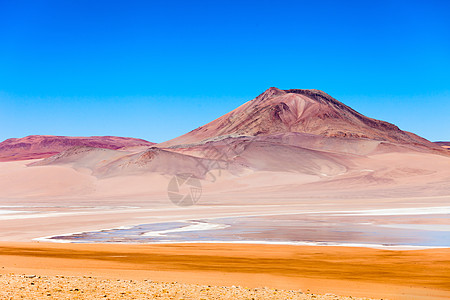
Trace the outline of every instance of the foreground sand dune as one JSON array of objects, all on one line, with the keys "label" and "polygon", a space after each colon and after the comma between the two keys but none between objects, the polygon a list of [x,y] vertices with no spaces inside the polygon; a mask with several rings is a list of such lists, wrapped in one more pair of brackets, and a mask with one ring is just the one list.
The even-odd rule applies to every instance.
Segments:
[{"label": "foreground sand dune", "polygon": [[[130,293],[135,293],[146,284],[143,280],[150,280],[158,282],[178,282],[182,284],[194,284],[218,286],[240,286],[254,289],[266,287],[322,294],[332,293],[344,296],[381,298],[386,299],[449,299],[450,292],[450,249],[439,249],[415,251],[391,251],[362,248],[340,247],[309,247],[262,245],[205,244],[159,245],[113,245],[91,244],[58,244],[1,242],[0,247],[0,274],[33,274],[43,276],[89,276],[98,278],[99,288],[111,286],[110,282],[102,283],[102,279],[140,280],[135,288],[130,289]],[[38,279],[44,283],[41,287],[56,285],[66,282],[68,288],[76,288],[73,284],[78,280],[80,286],[87,290],[92,289],[93,279],[74,278],[66,279],[53,277],[49,279]],[[26,285],[23,278],[4,277],[0,280],[3,288],[7,286],[6,282],[10,280],[19,286]],[[175,290],[198,291],[199,287],[174,285]],[[289,297],[265,297],[261,290],[254,299],[289,299]],[[288,295],[295,299],[304,299],[304,294],[281,292],[280,295]],[[242,288],[239,293],[244,296],[253,294]],[[229,289],[211,288],[229,295]],[[147,288],[161,290],[162,284]],[[122,282],[116,286],[117,293],[121,288]],[[234,299],[232,298],[207,298],[204,299]],[[195,293],[190,299],[199,299]]]}]

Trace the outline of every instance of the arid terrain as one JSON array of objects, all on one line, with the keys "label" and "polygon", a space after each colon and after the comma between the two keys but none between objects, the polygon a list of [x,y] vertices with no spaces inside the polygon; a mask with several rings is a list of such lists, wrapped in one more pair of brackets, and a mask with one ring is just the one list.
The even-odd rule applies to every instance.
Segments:
[{"label": "arid terrain", "polygon": [[346,299],[366,299],[368,298],[339,297],[330,293],[323,295],[312,294],[308,292],[283,290],[272,288],[246,288],[238,286],[227,287],[223,286],[184,284],[173,282],[165,282],[159,283],[148,280],[131,280],[98,278],[83,276],[68,276],[0,275],[0,284],[8,288],[0,292],[0,296],[10,299],[32,298],[61,299],[83,298],[94,299],[231,299]]},{"label": "arid terrain", "polygon": [[[136,298],[183,299],[252,299],[313,299],[318,294],[322,294],[318,298],[330,299],[355,297],[383,299],[448,299],[450,292],[448,288],[450,263],[448,249],[439,249],[415,251],[395,251],[348,247],[308,247],[269,245],[188,244],[162,245],[123,245],[111,244],[106,247],[102,244],[52,244],[4,243],[0,244],[0,274],[4,274],[0,280],[5,287],[0,294],[4,295],[19,286],[21,295],[45,295],[87,298],[94,297],[121,298],[124,293],[126,299]],[[22,275],[36,275],[43,278],[26,277]]]},{"label": "arid terrain", "polygon": [[137,147],[141,146],[148,147],[155,143],[153,143],[139,139],[107,136],[99,137],[77,137],[55,136],[39,136],[35,135],[22,138],[11,138],[4,141],[0,144],[0,161],[8,161],[32,159],[43,158],[49,157],[76,146],[82,146],[109,149],[118,149],[126,147]]},{"label": "arid terrain", "polygon": [[[2,285],[26,286],[32,278],[16,277],[22,273],[49,277],[58,284],[65,284],[73,290],[73,282],[84,276],[95,276],[82,284],[93,286],[92,280],[130,279],[139,281],[140,288],[172,290],[181,286],[147,285],[146,280],[214,286],[230,298],[229,290],[220,290],[220,286],[262,287],[283,289],[287,298],[310,299],[307,290],[319,294],[331,293],[345,296],[399,299],[450,298],[450,217],[450,153],[445,144],[431,142],[387,122],[366,117],[320,90],[283,90],[271,88],[225,115],[180,137],[158,144],[137,139],[113,137],[68,137],[34,136],[0,142],[0,265],[2,274],[17,274],[0,277]],[[243,298],[271,299],[264,289],[251,292],[242,289]],[[191,299],[211,298],[207,292],[200,294],[198,286],[189,286]],[[80,276],[63,280],[55,275]],[[112,283],[105,281],[104,288],[109,289]]]}]

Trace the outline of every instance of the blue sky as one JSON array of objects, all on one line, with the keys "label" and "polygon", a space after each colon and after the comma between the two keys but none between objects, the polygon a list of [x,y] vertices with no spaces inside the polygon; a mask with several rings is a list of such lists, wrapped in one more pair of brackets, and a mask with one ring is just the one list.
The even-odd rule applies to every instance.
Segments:
[{"label": "blue sky", "polygon": [[75,136],[102,135],[132,136],[158,142],[183,134],[226,113],[272,86],[283,89],[298,88],[312,88],[321,89],[367,116],[388,121],[431,140],[450,140],[450,1],[316,1],[4,1],[0,1],[0,140],[34,134],[71,135]]}]

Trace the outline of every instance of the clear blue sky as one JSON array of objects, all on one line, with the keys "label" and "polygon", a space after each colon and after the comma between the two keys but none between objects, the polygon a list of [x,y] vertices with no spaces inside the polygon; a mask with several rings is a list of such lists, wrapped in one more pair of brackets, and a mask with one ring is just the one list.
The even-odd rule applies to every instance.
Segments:
[{"label": "clear blue sky", "polygon": [[282,89],[299,88],[321,89],[366,115],[394,123],[402,129],[414,132],[431,140],[450,140],[450,1],[132,1],[0,1],[0,140],[34,134],[71,135],[112,135],[137,137],[159,142],[178,136],[218,117],[256,96],[272,85]]}]

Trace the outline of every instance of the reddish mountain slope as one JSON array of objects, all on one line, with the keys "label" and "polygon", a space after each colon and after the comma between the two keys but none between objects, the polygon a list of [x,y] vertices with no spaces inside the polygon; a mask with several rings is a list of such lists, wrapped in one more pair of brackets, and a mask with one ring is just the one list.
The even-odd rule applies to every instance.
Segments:
[{"label": "reddish mountain slope", "polygon": [[49,157],[68,149],[77,146],[84,146],[97,148],[114,149],[118,149],[124,147],[151,146],[155,143],[153,143],[140,139],[121,137],[105,136],[79,137],[33,135],[22,138],[14,138],[8,139],[0,143],[0,161],[7,161],[33,159]]},{"label": "reddish mountain slope", "polygon": [[323,92],[318,90],[302,90],[298,89],[282,90],[272,87],[254,99],[223,116],[184,135],[158,145],[162,147],[191,144],[232,136],[265,136],[291,132],[312,134],[327,137],[339,137],[365,139],[422,145],[428,147],[437,148],[434,144],[414,134],[400,130],[397,126],[390,123],[369,118],[359,113]]},{"label": "reddish mountain slope", "polygon": [[91,148],[72,148],[60,154],[42,161],[39,165],[69,164],[93,170],[94,175],[104,177],[152,172],[168,174],[190,173],[199,178],[204,178],[209,171],[226,169],[234,174],[263,171],[270,172],[293,172],[322,177],[339,176],[348,173],[369,169],[361,159],[374,154],[402,152],[442,153],[447,152],[435,144],[413,134],[400,130],[396,125],[366,117],[321,91],[315,90],[280,90],[276,88],[270,88],[255,99],[246,103],[229,113],[180,137],[139,152],[127,153],[123,151],[107,151]]}]

